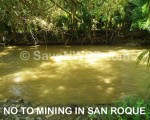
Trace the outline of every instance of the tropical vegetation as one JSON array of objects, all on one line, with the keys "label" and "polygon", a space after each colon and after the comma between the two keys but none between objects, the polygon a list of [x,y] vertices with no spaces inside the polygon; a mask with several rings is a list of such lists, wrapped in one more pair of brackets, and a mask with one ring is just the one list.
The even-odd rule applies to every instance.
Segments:
[{"label": "tropical vegetation", "polygon": [[[48,40],[47,37],[52,38],[50,39],[56,41],[59,39],[62,43],[64,40],[66,44],[68,41],[67,39],[75,40],[80,39],[79,42],[81,43],[88,40],[92,43],[97,43],[98,39],[104,40],[101,44],[111,44],[120,36],[124,37],[124,39],[131,39],[131,37],[135,37],[141,39],[140,42],[142,43],[149,40],[150,24],[150,16],[149,12],[150,8],[150,0],[70,0],[11,0],[0,0],[0,27],[1,25],[0,34],[1,40],[6,41],[10,43],[20,43],[24,44],[32,40],[35,44],[40,44],[39,40],[45,36],[44,40],[41,40],[44,42]],[[126,36],[129,35],[129,37]]]}]

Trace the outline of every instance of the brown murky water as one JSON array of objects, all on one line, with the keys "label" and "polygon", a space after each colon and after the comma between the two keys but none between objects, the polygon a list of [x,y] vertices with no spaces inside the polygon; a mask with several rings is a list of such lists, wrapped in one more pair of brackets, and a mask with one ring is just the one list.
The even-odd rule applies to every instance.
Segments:
[{"label": "brown murky water", "polygon": [[[12,47],[0,48],[0,100],[8,97],[17,96],[31,101],[36,103],[49,104],[83,104],[92,104],[109,103],[114,100],[118,99],[127,95],[137,95],[144,96],[146,93],[146,89],[150,80],[150,76],[149,72],[144,65],[137,68],[136,64],[136,60],[137,56],[141,53],[143,49],[129,47],[107,46],[46,46],[38,46],[20,47],[10,46]],[[23,51],[28,51],[28,53],[23,53]],[[24,58],[26,60],[21,60]]]}]

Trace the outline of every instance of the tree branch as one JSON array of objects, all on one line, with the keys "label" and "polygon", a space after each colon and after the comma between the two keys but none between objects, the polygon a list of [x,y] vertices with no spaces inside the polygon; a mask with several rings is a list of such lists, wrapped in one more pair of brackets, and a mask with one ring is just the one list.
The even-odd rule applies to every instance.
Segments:
[{"label": "tree branch", "polygon": [[[72,15],[72,13],[68,11],[60,5],[53,0],[49,0],[56,5],[58,7],[70,15]],[[73,17],[78,21],[81,22],[81,20],[76,16]]]}]

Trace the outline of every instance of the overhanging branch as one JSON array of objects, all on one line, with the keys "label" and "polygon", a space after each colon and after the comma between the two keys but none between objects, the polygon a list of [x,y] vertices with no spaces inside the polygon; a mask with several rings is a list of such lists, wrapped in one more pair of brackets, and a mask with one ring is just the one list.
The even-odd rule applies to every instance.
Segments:
[{"label": "overhanging branch", "polygon": [[[72,13],[68,11],[60,5],[53,0],[49,0],[56,5],[58,7],[70,15],[72,15]],[[81,20],[76,16],[73,17],[78,21],[81,22]]]}]

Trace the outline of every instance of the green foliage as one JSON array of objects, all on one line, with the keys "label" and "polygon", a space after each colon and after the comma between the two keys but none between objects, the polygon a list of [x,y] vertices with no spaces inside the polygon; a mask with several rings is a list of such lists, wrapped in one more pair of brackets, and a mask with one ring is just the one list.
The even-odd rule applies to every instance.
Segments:
[{"label": "green foliage", "polygon": [[127,119],[134,120],[149,120],[150,118],[150,101],[148,100],[144,100],[137,97],[129,97],[125,98],[121,100],[116,101],[115,104],[116,107],[120,107],[120,106],[124,108],[131,107],[136,107],[134,108],[139,107],[144,107],[146,108],[145,112],[146,110],[146,115],[139,115],[141,114],[133,115],[124,115],[126,114],[120,115],[114,115],[113,118],[114,119],[116,118],[124,120],[129,120]]},{"label": "green foliage", "polygon": [[132,28],[137,28],[150,31],[150,9],[149,4],[150,6],[150,0],[131,0],[132,3],[136,6],[133,11],[132,14],[132,22],[133,20],[132,24]]},{"label": "green foliage", "polygon": [[138,66],[141,62],[146,63],[148,68],[150,68],[150,50],[149,49],[144,51],[138,56],[137,61]]},{"label": "green foliage", "polygon": [[[128,31],[131,29],[141,29],[150,31],[150,14],[149,10],[150,0],[70,0],[63,0],[59,1],[51,0],[13,0],[1,0],[0,5],[0,26],[1,24],[0,34],[23,33],[27,33],[31,31],[38,32],[41,30],[46,31],[53,31],[54,33],[60,30],[82,30],[88,35],[92,29],[116,30],[118,29],[124,31]],[[97,27],[99,23],[100,27]]]}]

